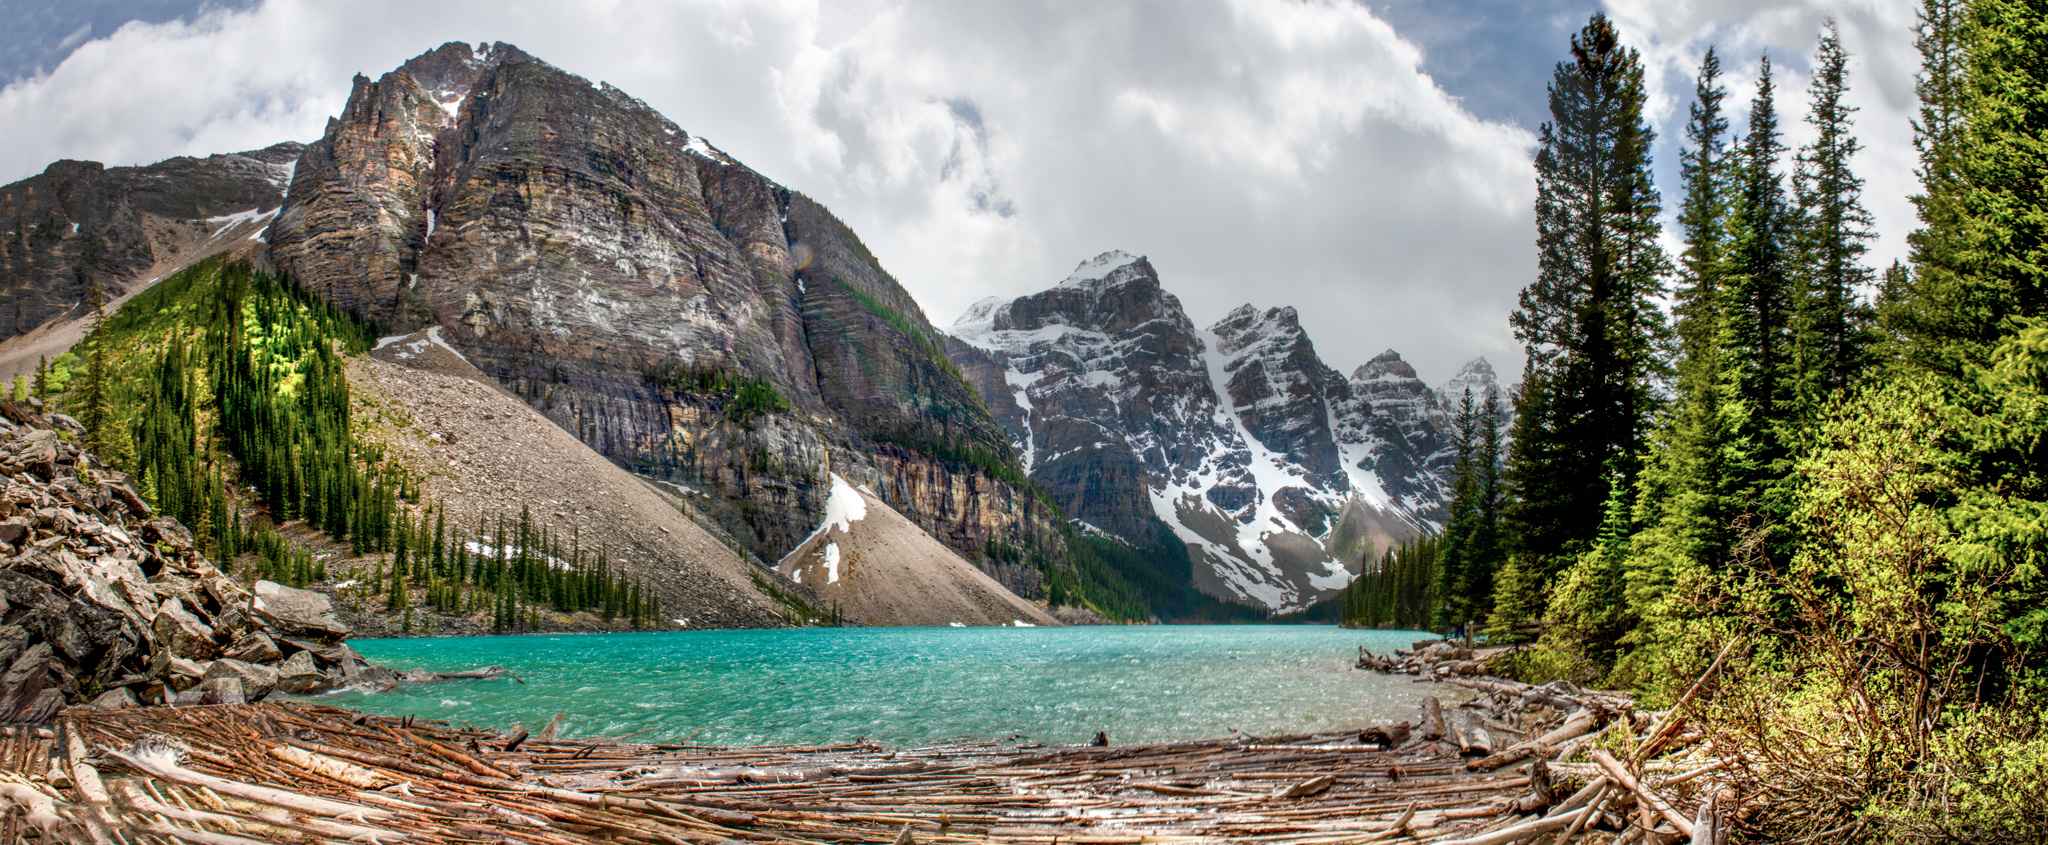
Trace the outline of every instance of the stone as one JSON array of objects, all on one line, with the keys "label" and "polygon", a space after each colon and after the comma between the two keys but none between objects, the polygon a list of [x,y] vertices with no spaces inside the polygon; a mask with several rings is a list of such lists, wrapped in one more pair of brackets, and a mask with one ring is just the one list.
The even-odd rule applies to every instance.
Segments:
[{"label": "stone", "polygon": [[209,668],[207,664],[179,657],[168,657],[166,668],[161,677],[165,685],[174,692],[180,692],[196,687]]},{"label": "stone", "polygon": [[102,693],[91,701],[88,705],[92,709],[104,711],[116,711],[134,708],[142,706],[141,702],[132,688],[128,687],[120,687]]},{"label": "stone", "polygon": [[198,704],[207,705],[238,704],[246,704],[250,700],[243,681],[240,677],[224,676],[213,678],[204,682],[192,692],[199,693]]},{"label": "stone", "polygon": [[325,691],[333,686],[328,675],[318,669],[311,651],[297,651],[276,668],[280,677],[276,685],[280,691],[292,694],[305,695]]},{"label": "stone", "polygon": [[[275,642],[267,635],[259,631],[248,631],[236,637],[232,644],[223,653],[223,657],[259,664],[271,664],[283,659],[283,654]],[[235,626],[225,625],[231,629]]]},{"label": "stone", "polygon": [[193,551],[195,547],[191,532],[184,526],[175,520],[166,518],[157,518],[144,523],[141,528],[141,536],[144,542],[166,546],[173,552]]},{"label": "stone", "polygon": [[32,527],[27,519],[20,517],[12,517],[0,522],[0,542],[11,544],[19,544],[30,536]]},{"label": "stone", "polygon": [[232,658],[223,658],[214,662],[208,667],[199,686],[206,689],[208,682],[230,677],[238,679],[246,701],[257,701],[268,695],[277,688],[280,674],[277,669]]},{"label": "stone", "polygon": [[60,413],[50,414],[50,419],[56,428],[70,433],[76,438],[83,438],[88,432],[84,425],[70,416]]},{"label": "stone", "polygon": [[14,721],[31,724],[44,724],[50,721],[66,703],[63,693],[58,689],[45,688],[25,707],[15,716]]},{"label": "stone", "polygon": [[173,598],[165,601],[160,607],[151,627],[154,641],[158,648],[167,648],[173,656],[200,660],[209,659],[218,655],[219,649],[213,638],[214,632],[183,606],[182,601]]},{"label": "stone", "polygon": [[5,673],[0,675],[0,721],[14,721],[17,716],[29,708],[44,690],[54,658],[50,644],[37,643],[30,646],[10,664]]},{"label": "stone", "polygon": [[312,652],[306,651],[299,651],[287,658],[276,667],[281,676],[287,677],[319,674],[320,670],[314,660]]},{"label": "stone", "polygon": [[326,596],[316,592],[294,588],[266,580],[257,582],[250,612],[276,634],[334,640],[347,636],[350,629],[335,617],[331,602]]}]

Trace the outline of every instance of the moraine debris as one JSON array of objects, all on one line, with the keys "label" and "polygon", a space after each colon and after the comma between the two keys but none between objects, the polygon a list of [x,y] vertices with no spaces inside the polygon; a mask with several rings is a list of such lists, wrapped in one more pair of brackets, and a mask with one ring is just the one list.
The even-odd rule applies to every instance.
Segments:
[{"label": "moraine debris", "polygon": [[503,666],[420,678],[373,665],[343,642],[350,629],[337,620],[326,595],[259,580],[253,592],[232,581],[201,553],[191,532],[179,522],[153,513],[128,475],[110,469],[76,445],[85,430],[71,419],[0,398],[0,593],[0,723],[47,724],[66,704],[118,711],[148,704],[215,705],[258,701],[274,693],[309,694],[344,688],[388,690],[400,681],[508,677]]}]

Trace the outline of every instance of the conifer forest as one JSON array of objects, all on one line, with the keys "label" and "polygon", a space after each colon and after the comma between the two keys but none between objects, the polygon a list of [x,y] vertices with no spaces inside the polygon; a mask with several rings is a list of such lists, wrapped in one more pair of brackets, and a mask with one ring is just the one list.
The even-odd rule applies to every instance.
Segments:
[{"label": "conifer forest", "polygon": [[[1880,827],[1946,841],[2035,841],[2048,782],[2048,743],[2041,716],[2048,675],[2048,297],[2048,153],[2039,129],[2048,122],[2048,9],[2010,0],[1926,0],[1920,11],[1917,229],[1910,261],[1876,269],[1863,261],[1874,231],[1863,201],[1848,56],[1831,26],[1819,40],[1807,91],[1778,89],[1767,57],[1747,108],[1730,101],[1722,67],[1738,58],[1710,51],[1699,66],[1682,143],[1678,197],[1662,197],[1651,179],[1642,60],[1600,15],[1579,31],[1549,85],[1549,114],[1536,160],[1539,275],[1523,290],[1511,323],[1528,354],[1509,430],[1495,409],[1462,408],[1455,499],[1443,531],[1385,553],[1338,600],[1345,625],[1458,630],[1526,645],[1510,659],[1528,682],[1562,678],[1669,702],[1693,685],[1725,647],[1739,659],[1716,675],[1706,719],[1727,738],[1776,765],[1786,807],[1818,805],[1839,829],[1784,828],[1786,840]],[[1807,121],[1813,142],[1789,150],[1782,138],[1787,120]]]}]

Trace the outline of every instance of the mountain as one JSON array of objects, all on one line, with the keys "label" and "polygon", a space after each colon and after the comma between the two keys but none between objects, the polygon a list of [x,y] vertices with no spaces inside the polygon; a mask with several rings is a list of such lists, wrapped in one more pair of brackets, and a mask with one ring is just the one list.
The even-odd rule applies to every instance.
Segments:
[{"label": "mountain", "polygon": [[200,158],[180,157],[145,166],[108,168],[99,162],[64,160],[49,165],[43,173],[0,188],[0,294],[0,379],[31,370],[40,357],[55,357],[80,339],[94,289],[115,304],[180,268],[223,250],[261,257],[263,230],[281,204],[302,144],[286,142],[259,150]]},{"label": "mountain", "polygon": [[[1032,479],[1085,527],[1139,548],[1166,543],[1150,527],[1157,519],[1192,557],[1194,585],[1209,595],[1278,610],[1301,608],[1347,584],[1365,556],[1418,534],[1441,518],[1454,449],[1447,405],[1391,350],[1356,369],[1349,379],[1323,363],[1292,308],[1239,308],[1206,329],[1197,329],[1146,259],[1115,251],[1092,258],[1051,289],[1009,301],[991,299],[975,304],[951,326],[953,360],[976,385],[1020,452]],[[1500,390],[1489,365],[1479,358],[1451,382],[1462,389]]]},{"label": "mountain", "polygon": [[869,492],[857,488],[834,473],[824,517],[817,530],[779,563],[776,570],[814,598],[810,605],[840,618],[845,623],[876,626],[955,626],[1056,625],[1060,623],[1041,608],[1024,601],[927,534]]},{"label": "mountain", "polygon": [[991,559],[989,548],[1026,548],[1056,558],[1067,528],[1025,484],[1006,432],[945,354],[945,339],[847,226],[819,204],[764,177],[614,87],[591,84],[509,46],[451,43],[373,81],[358,76],[345,109],[304,152],[269,235],[272,261],[297,285],[391,333],[437,328],[443,341],[491,378],[605,457],[641,474],[703,492],[701,510],[762,560],[779,560],[812,532],[829,499],[831,472],[864,486],[941,542],[1029,594],[1043,573]]}]

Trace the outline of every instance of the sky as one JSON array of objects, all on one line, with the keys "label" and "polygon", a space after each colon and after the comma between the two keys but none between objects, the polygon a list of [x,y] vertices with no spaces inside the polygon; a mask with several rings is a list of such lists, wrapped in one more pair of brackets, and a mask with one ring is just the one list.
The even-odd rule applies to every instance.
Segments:
[{"label": "sky", "polygon": [[1695,70],[1708,46],[1719,48],[1739,128],[1763,55],[1771,57],[1787,143],[1807,142],[1807,70],[1824,20],[1837,19],[1848,51],[1866,202],[1879,230],[1868,260],[1877,268],[1905,255],[1914,190],[1911,0],[951,0],[204,0],[0,0],[0,183],[17,181],[64,157],[124,165],[318,139],[359,72],[373,78],[446,41],[507,42],[572,73],[617,85],[766,176],[821,201],[847,221],[942,330],[977,299],[1026,295],[1054,285],[1083,260],[1114,248],[1148,256],[1196,323],[1205,327],[1239,305],[1294,306],[1323,360],[1346,373],[1387,348],[1398,351],[1435,385],[1481,354],[1512,382],[1523,358],[1506,322],[1519,290],[1535,277],[1532,159],[1552,71],[1592,12],[1606,12],[1645,61],[1660,183],[1668,211],[1677,208],[1676,160]]}]

